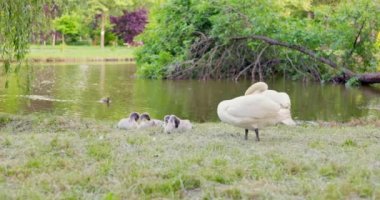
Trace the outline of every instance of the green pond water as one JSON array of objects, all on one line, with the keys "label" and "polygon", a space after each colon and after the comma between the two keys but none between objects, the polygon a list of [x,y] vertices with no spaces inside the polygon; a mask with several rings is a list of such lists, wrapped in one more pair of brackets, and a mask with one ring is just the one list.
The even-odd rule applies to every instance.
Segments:
[{"label": "green pond water", "polygon": [[[206,81],[192,80],[182,80],[178,81],[166,80],[152,80],[140,79],[135,76],[136,69],[134,65],[126,64],[75,64],[61,65],[47,64],[25,68],[17,75],[0,75],[0,112],[16,114],[39,113],[51,113],[60,115],[112,120],[116,121],[127,116],[131,111],[144,112],[149,112],[153,117],[161,119],[165,114],[174,114],[197,122],[218,121],[216,107],[220,101],[242,95],[250,85],[251,81],[242,81],[236,82],[224,80],[210,80]],[[380,89],[375,87],[346,88],[341,85],[321,84],[313,82],[300,82],[281,79],[267,80],[270,89],[288,92],[292,102],[292,115],[294,119],[299,120],[346,121],[356,118],[375,118],[380,119]],[[112,101],[109,106],[98,101],[108,95]],[[8,88],[3,87],[8,79]]]}]

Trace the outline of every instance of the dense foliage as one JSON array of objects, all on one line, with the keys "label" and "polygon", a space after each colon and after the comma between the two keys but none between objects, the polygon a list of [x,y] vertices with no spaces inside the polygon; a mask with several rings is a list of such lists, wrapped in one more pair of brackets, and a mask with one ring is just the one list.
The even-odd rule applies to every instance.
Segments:
[{"label": "dense foliage", "polygon": [[[333,1],[297,0],[243,0],[206,1],[196,0],[171,0],[151,13],[150,23],[142,36],[144,45],[137,54],[140,75],[151,78],[238,78],[244,76],[255,78],[282,72],[286,73],[293,78],[310,77],[320,80],[330,79],[332,75],[339,73],[342,67],[358,72],[366,72],[375,71],[378,60],[375,55],[380,51],[375,44],[377,34],[380,29],[380,4],[378,0],[337,0]],[[288,44],[289,47],[270,44],[251,36],[264,36]],[[336,70],[318,61],[319,57],[327,58],[337,65]],[[315,53],[313,57],[300,52],[294,48],[302,47]]]},{"label": "dense foliage", "polygon": [[15,58],[18,61],[22,59],[27,52],[27,48],[29,43],[29,38],[30,34],[36,26],[32,26],[38,22],[42,12],[42,6],[45,0],[2,0],[0,3],[0,49],[1,59],[5,61],[5,70],[6,72],[10,70],[10,61]]},{"label": "dense foliage", "polygon": [[110,19],[111,23],[114,24],[113,28],[113,32],[117,34],[123,41],[129,43],[133,43],[133,41],[134,37],[143,32],[146,24],[147,22],[147,11],[144,9],[140,9],[135,11],[130,12],[126,10],[124,12],[123,10],[123,15],[119,16],[111,16]]},{"label": "dense foliage", "polygon": [[[127,13],[138,13],[137,18],[147,14],[141,9],[139,9],[142,3],[128,0],[97,0],[81,1],[75,0],[70,4],[75,5],[73,9],[65,11],[60,17],[67,15],[72,16],[78,16],[81,20],[81,32],[74,37],[67,43],[72,44],[87,44],[91,43],[95,45],[100,44],[101,46],[114,44],[118,43],[122,43],[123,37],[122,33],[135,31],[134,27],[129,27],[132,25],[139,28],[138,32],[132,33],[135,35],[139,34],[143,29],[146,23],[145,21],[141,20],[136,20],[132,23],[127,24],[122,20],[116,24],[117,28],[113,28],[114,24],[110,23],[110,20],[117,18],[118,19],[123,17],[123,10]],[[118,34],[121,38],[120,42],[118,42]],[[58,30],[57,24],[55,24],[54,28]],[[67,7],[67,5],[59,5],[62,7]],[[65,26],[71,26],[67,22]],[[62,30],[58,32],[62,34]],[[142,25],[137,24],[142,22]],[[76,21],[74,19],[70,21]]]},{"label": "dense foliage", "polygon": [[75,15],[64,15],[59,18],[55,19],[54,22],[55,29],[61,33],[63,37],[62,41],[65,42],[64,37],[65,35],[69,36],[73,40],[77,40],[77,38],[82,28],[81,25],[81,19],[79,16]]},{"label": "dense foliage", "polygon": [[[27,54],[29,43],[38,44],[54,44],[64,41],[71,45],[84,44],[92,44],[97,45],[101,43],[106,45],[116,44],[117,40],[116,33],[110,23],[110,15],[117,17],[123,14],[121,10],[127,10],[126,13],[136,13],[132,10],[136,10],[137,18],[133,23],[128,23],[128,26],[117,28],[117,33],[128,32],[132,36],[126,36],[130,42],[133,37],[142,31],[146,23],[146,13],[145,9],[149,9],[152,5],[161,3],[163,1],[151,0],[90,0],[86,1],[78,0],[2,0],[0,3],[0,50],[1,60],[5,61],[5,70],[7,73],[10,69],[10,61],[15,60],[20,61]],[[134,19],[133,15],[131,20]]]}]

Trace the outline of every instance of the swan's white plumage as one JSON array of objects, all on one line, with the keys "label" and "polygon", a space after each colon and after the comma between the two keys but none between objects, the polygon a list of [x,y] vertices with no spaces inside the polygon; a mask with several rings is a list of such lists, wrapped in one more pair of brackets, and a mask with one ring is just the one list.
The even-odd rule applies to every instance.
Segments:
[{"label": "swan's white plumage", "polygon": [[255,94],[256,93],[260,93],[265,91],[268,90],[268,85],[266,83],[262,82],[258,82],[252,85],[246,90],[245,95]]},{"label": "swan's white plumage", "polygon": [[259,93],[257,94],[261,94],[269,98],[280,105],[283,108],[290,109],[291,104],[289,96],[285,93],[283,92],[279,92],[272,90],[267,90],[261,93]]},{"label": "swan's white plumage", "polygon": [[288,125],[295,125],[295,123],[291,117],[290,107],[291,105],[289,96],[285,93],[272,90],[268,90],[267,84],[262,82],[258,82],[247,89],[244,96],[237,97],[233,99],[220,102],[217,109],[217,113],[221,121],[246,129],[252,130],[281,122]]},{"label": "swan's white plumage", "polygon": [[245,95],[250,95],[261,94],[268,97],[272,100],[279,104],[283,108],[289,108],[290,110],[290,106],[291,104],[290,99],[287,93],[283,92],[278,92],[274,90],[268,90],[268,86],[266,83],[262,82],[257,82],[251,86],[246,90]]},{"label": "swan's white plumage", "polygon": [[261,128],[267,125],[277,123],[282,117],[279,115],[281,108],[279,105],[272,101],[268,98],[262,95],[250,95],[248,96],[243,96],[239,97],[229,100],[222,101],[218,106],[217,112],[220,119],[224,122],[243,128],[247,129],[252,130],[256,128]]}]

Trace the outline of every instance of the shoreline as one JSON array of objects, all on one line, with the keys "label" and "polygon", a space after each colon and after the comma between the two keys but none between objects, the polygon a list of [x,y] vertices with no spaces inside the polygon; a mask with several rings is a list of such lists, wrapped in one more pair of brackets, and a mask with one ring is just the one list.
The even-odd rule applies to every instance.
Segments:
[{"label": "shoreline", "polygon": [[124,62],[135,63],[136,61],[136,59],[131,57],[121,58],[113,58],[109,57],[105,58],[98,57],[86,58],[65,58],[53,57],[50,57],[46,58],[29,58],[25,59],[29,62],[36,63],[46,63],[57,62],[61,63],[66,62]]}]

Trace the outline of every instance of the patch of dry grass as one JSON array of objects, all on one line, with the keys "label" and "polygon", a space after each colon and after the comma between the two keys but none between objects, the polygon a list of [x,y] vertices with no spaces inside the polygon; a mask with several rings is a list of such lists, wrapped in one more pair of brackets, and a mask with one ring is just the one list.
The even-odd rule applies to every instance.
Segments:
[{"label": "patch of dry grass", "polygon": [[380,195],[380,131],[374,125],[348,126],[335,125],[330,127],[308,125],[293,127],[275,126],[261,131],[261,142],[256,142],[252,133],[248,141],[244,140],[243,130],[219,123],[196,124],[191,132],[179,134],[163,134],[160,129],[125,131],[114,129],[114,122],[105,122],[45,115],[17,116],[0,115],[0,199],[148,199],[152,198],[191,199],[331,199],[378,199]]}]

